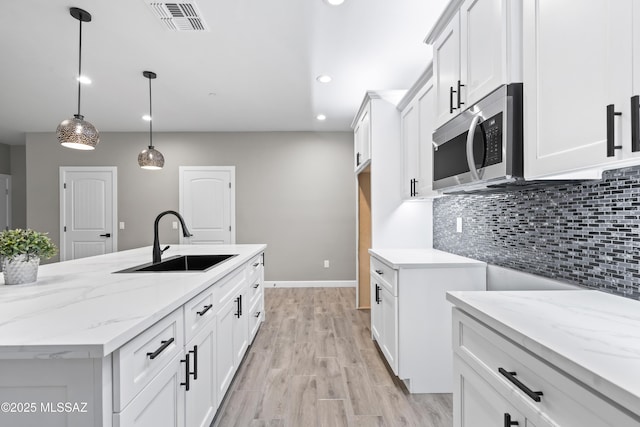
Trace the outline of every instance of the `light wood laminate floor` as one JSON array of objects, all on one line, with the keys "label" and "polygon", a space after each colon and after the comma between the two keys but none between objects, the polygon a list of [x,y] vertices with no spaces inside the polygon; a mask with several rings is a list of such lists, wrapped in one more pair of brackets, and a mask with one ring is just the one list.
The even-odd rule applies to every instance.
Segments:
[{"label": "light wood laminate floor", "polygon": [[237,374],[213,424],[214,427],[281,427],[400,426],[445,427],[452,426],[452,398],[450,394],[410,394],[389,370],[371,337],[369,310],[355,310],[355,288],[274,288],[265,290],[266,319]]}]

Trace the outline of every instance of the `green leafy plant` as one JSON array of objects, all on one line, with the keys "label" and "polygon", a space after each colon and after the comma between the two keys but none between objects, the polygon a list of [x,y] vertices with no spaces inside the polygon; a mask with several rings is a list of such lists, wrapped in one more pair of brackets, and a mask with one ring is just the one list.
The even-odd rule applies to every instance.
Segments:
[{"label": "green leafy plant", "polygon": [[27,261],[32,257],[39,257],[42,259],[49,259],[57,253],[57,248],[46,234],[48,233],[42,233],[29,229],[12,229],[0,232],[0,256],[5,258],[11,260],[20,255],[26,255]]}]

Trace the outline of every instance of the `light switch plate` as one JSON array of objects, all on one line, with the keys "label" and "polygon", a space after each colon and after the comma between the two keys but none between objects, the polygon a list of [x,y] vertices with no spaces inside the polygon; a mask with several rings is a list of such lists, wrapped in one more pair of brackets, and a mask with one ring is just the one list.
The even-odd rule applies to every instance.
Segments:
[{"label": "light switch plate", "polygon": [[457,217],[456,222],[456,232],[461,233],[462,231],[462,219],[461,217]]}]

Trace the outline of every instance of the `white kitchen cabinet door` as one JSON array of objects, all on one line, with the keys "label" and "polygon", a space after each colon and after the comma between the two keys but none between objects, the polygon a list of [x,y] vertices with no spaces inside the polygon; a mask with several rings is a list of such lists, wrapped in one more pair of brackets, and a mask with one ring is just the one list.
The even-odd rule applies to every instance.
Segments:
[{"label": "white kitchen cabinet door", "polygon": [[378,343],[392,370],[397,376],[398,372],[398,297],[393,296],[385,286],[379,291],[382,309],[382,327],[383,331],[380,340]]},{"label": "white kitchen cabinet door", "polygon": [[217,314],[216,319],[216,356],[215,360],[216,368],[217,399],[216,406],[219,406],[234,376],[237,367],[233,341],[236,302],[232,299],[225,304]]},{"label": "white kitchen cabinet door", "polygon": [[610,165],[623,158],[623,150],[617,149],[612,157],[607,156],[607,106],[611,104],[622,116],[613,116],[614,146],[624,146],[630,127],[622,125],[628,121],[631,91],[632,49],[632,0],[592,0],[587,8],[582,0],[525,0],[523,14],[523,57],[525,178],[540,178],[603,165]]},{"label": "white kitchen cabinet door", "polygon": [[520,12],[520,1],[506,0],[467,0],[461,5],[460,14],[461,81],[464,85],[460,94],[463,104],[462,110],[472,105],[504,83],[521,79],[521,55],[511,54],[513,48],[518,49],[521,42],[519,36],[520,32],[516,30],[517,21],[511,19],[511,14],[517,16]]},{"label": "white kitchen cabinet door", "polygon": [[370,162],[371,158],[371,108],[369,103],[362,110],[354,128],[354,140],[355,172],[358,173],[365,169]]},{"label": "white kitchen cabinet door", "polygon": [[186,372],[184,353],[182,352],[169,363],[122,412],[113,414],[114,427],[153,427],[157,426],[178,427],[185,427],[184,406],[185,392]]},{"label": "white kitchen cabinet door", "polygon": [[458,93],[454,93],[457,89],[458,83],[460,79],[460,26],[459,13],[456,13],[449,23],[436,39],[433,45],[433,57],[435,85],[436,107],[436,127],[438,127],[454,117],[459,112],[458,108]]},{"label": "white kitchen cabinet door", "polygon": [[453,409],[454,427],[501,426],[516,426],[536,427],[520,413],[468,365],[457,356],[454,356],[454,394]]},{"label": "white kitchen cabinet door", "polygon": [[435,129],[434,125],[435,121],[435,88],[433,84],[433,80],[430,80],[422,91],[418,95],[419,119],[419,134],[417,158],[418,158],[418,175],[416,187],[417,197],[424,197],[437,196],[438,192],[433,189],[433,141],[432,136]]},{"label": "white kitchen cabinet door", "polygon": [[419,124],[419,106],[417,100],[413,100],[401,113],[401,142],[403,153],[403,199],[410,199],[416,196],[418,183],[419,167],[419,159],[418,155],[420,134]]},{"label": "white kitchen cabinet door", "polygon": [[371,325],[372,339],[376,341],[380,345],[380,341],[383,330],[382,309],[380,293],[381,291],[381,287],[376,281],[375,277],[372,274],[371,281],[371,313],[370,311],[371,319]]},{"label": "white kitchen cabinet door", "polygon": [[215,320],[211,319],[207,325],[187,344],[186,350],[190,356],[190,389],[186,394],[185,411],[186,426],[193,427],[208,427],[215,416],[217,406],[217,390],[215,358],[216,354],[216,336],[215,332],[216,326]]},{"label": "white kitchen cabinet door", "polygon": [[234,312],[233,331],[233,343],[235,363],[237,367],[242,361],[245,353],[248,347],[249,329],[249,325],[248,318],[250,314],[249,299],[248,301],[246,288],[243,288],[242,292],[238,294],[235,301],[236,307]]}]

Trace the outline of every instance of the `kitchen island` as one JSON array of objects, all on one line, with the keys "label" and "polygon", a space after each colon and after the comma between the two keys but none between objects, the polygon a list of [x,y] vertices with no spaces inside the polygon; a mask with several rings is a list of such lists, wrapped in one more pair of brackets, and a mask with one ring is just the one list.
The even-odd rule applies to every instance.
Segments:
[{"label": "kitchen island", "polygon": [[196,420],[185,419],[200,408],[204,419],[212,419],[247,347],[264,317],[262,288],[264,280],[263,255],[266,245],[172,245],[162,258],[187,254],[231,254],[236,255],[206,271],[115,273],[121,270],[151,261],[151,247],[41,266],[36,284],[0,287],[0,425],[29,426],[195,425]]},{"label": "kitchen island", "polygon": [[449,292],[446,298],[455,305],[453,316],[454,378],[454,426],[499,425],[515,425],[556,426],[640,426],[640,302],[598,291],[572,290],[557,291]]}]

